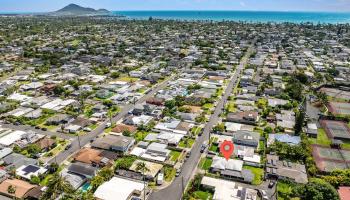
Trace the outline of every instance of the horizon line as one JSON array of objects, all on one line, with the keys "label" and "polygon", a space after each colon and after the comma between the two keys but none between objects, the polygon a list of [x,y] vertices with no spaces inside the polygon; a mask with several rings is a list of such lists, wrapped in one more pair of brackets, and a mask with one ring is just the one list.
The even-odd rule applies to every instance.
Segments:
[{"label": "horizon line", "polygon": [[[245,9],[239,10],[240,9],[230,10],[221,9],[213,10],[207,9],[195,10],[175,9],[174,10],[162,9],[153,9],[155,10],[149,9],[145,10],[139,9],[135,9],[137,10],[108,10],[111,12],[170,12],[168,11],[173,12],[173,11],[180,12],[189,12],[187,11],[196,12],[202,12],[200,11],[206,12],[210,11],[221,12],[286,12],[284,13],[292,12],[296,12],[315,13],[321,13],[319,12],[326,13],[349,13],[350,15],[350,10],[348,11],[344,11],[316,10],[243,10]],[[44,13],[55,12],[58,10],[52,11],[4,11],[0,10],[0,13]],[[107,9],[105,8],[97,8],[100,9]]]}]

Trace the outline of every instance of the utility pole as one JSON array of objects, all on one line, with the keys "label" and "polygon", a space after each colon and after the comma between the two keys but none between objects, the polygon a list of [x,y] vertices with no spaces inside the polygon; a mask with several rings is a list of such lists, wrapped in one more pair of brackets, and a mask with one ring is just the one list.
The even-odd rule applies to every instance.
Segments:
[{"label": "utility pole", "polygon": [[79,148],[81,149],[80,137],[78,133],[78,140]]},{"label": "utility pole", "polygon": [[181,176],[181,180],[182,192],[182,200],[184,200],[185,189],[184,184],[184,178],[185,177]]}]

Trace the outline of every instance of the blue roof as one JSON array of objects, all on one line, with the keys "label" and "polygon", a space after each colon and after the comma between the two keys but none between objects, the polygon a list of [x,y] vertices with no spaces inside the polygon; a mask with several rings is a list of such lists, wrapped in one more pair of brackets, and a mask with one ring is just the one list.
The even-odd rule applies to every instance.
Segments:
[{"label": "blue roof", "polygon": [[[293,136],[286,134],[274,134],[274,136],[276,141],[286,143],[295,145],[299,144],[301,140],[300,136]],[[271,135],[273,135],[272,133]]]}]

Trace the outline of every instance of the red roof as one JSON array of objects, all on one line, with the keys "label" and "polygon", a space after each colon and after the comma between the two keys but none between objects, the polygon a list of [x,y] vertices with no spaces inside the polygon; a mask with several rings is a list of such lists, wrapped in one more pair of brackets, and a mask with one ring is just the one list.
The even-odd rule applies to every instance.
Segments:
[{"label": "red roof", "polygon": [[338,191],[340,198],[340,200],[349,200],[350,198],[350,187],[339,187]]}]

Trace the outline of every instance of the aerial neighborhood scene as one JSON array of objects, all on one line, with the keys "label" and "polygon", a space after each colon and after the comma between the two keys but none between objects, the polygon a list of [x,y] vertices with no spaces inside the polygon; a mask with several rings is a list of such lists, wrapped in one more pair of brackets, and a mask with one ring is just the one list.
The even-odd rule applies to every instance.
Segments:
[{"label": "aerial neighborhood scene", "polygon": [[224,200],[350,200],[350,2],[343,0],[287,0],[283,1],[265,0],[220,1],[210,0],[163,1],[159,0],[104,0],[96,1],[0,0],[0,199],[57,200]]}]

